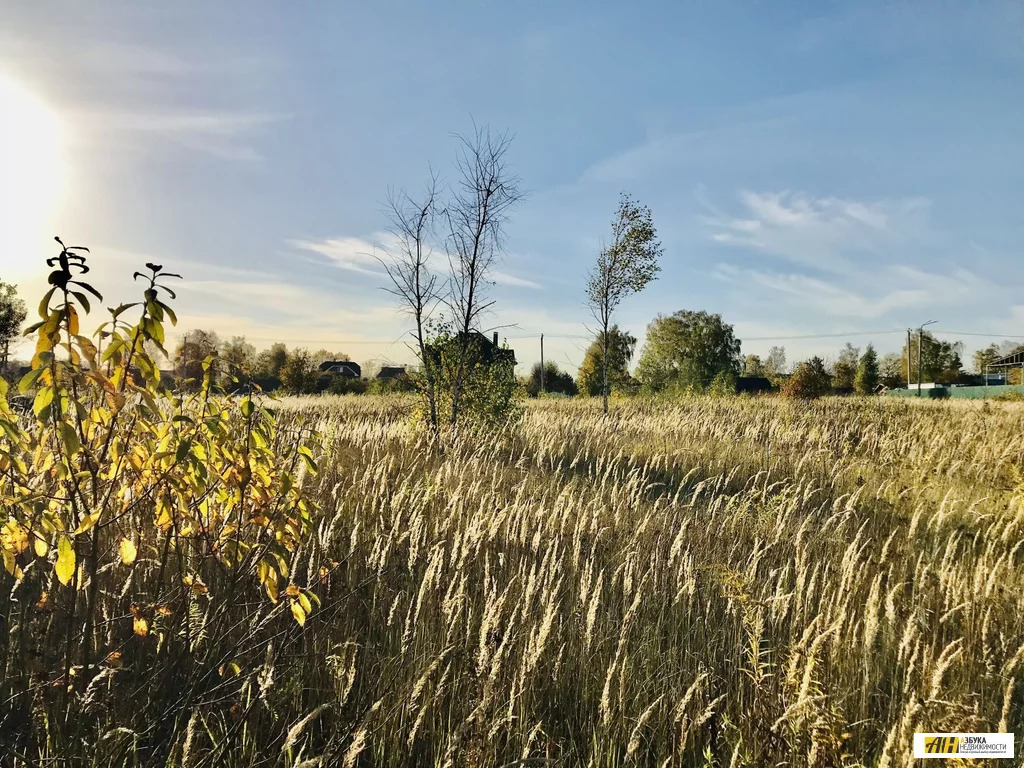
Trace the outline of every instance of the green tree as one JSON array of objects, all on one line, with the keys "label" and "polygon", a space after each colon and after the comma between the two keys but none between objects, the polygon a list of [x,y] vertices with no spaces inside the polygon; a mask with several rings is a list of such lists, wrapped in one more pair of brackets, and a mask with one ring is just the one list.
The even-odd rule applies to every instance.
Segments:
[{"label": "green tree", "polygon": [[[612,221],[612,242],[599,253],[596,265],[589,275],[587,286],[588,301],[599,326],[598,342],[611,341],[612,317],[623,299],[640,291],[655,278],[660,269],[658,261],[663,252],[653,222],[651,210],[635,201],[623,192],[615,217]],[[608,398],[611,386],[613,356],[609,349],[602,348],[601,361],[603,409],[608,414]]]},{"label": "green tree", "polygon": [[906,386],[905,369],[904,364],[899,354],[893,353],[888,353],[881,358],[880,365],[880,383],[890,389],[900,388]]},{"label": "green tree", "polygon": [[268,349],[261,352],[257,355],[255,363],[254,376],[259,382],[260,386],[267,390],[273,389],[280,386],[280,374],[288,359],[288,350],[284,343],[275,343]]},{"label": "green tree", "polygon": [[251,372],[255,365],[256,359],[255,347],[246,341],[245,336],[234,336],[231,340],[222,342],[220,356],[230,368],[232,373],[236,375],[241,371]]},{"label": "green tree", "polygon": [[[603,332],[588,348],[578,373],[578,386],[579,392],[592,396],[602,395],[605,389],[604,385],[605,379],[611,391],[632,391],[632,378],[629,373],[628,367],[633,355],[637,339],[614,324],[609,330],[606,343]],[[605,350],[607,350],[607,367],[605,363]]]},{"label": "green tree", "polygon": [[848,342],[840,352],[837,360],[832,369],[832,387],[840,391],[849,391],[854,389],[859,359],[859,348],[854,347]]},{"label": "green tree", "polygon": [[0,368],[5,367],[9,360],[10,347],[12,340],[18,337],[23,323],[27,315],[27,309],[24,301],[18,296],[16,286],[0,281]]},{"label": "green tree", "polygon": [[708,389],[709,393],[715,396],[728,396],[736,394],[736,376],[734,372],[730,370],[722,370],[717,373],[711,383]]},{"label": "green tree", "polygon": [[681,310],[669,316],[660,315],[648,326],[646,342],[637,369],[637,377],[645,387],[653,391],[676,388],[701,392],[708,387],[719,373],[726,372],[735,376],[740,370],[740,341],[735,338],[732,326],[724,322],[720,315],[699,311]]},{"label": "green tree", "polygon": [[[548,393],[562,394],[572,396],[578,394],[578,388],[576,382],[570,374],[559,369],[555,363],[549,361],[543,366],[544,380],[544,390]],[[526,392],[531,397],[537,397],[541,390],[541,378],[542,368],[539,362],[533,366],[530,375],[526,382]]]},{"label": "green tree", "polygon": [[[220,345],[218,337],[215,332],[202,329],[195,329],[186,332],[182,337],[176,349],[173,360],[175,376],[184,388],[191,391],[197,390],[203,385],[203,381],[207,371],[204,364],[208,358],[217,356]],[[216,370],[210,373],[212,383],[216,383]]]},{"label": "green tree", "polygon": [[768,375],[768,369],[759,356],[755,354],[745,356],[744,361],[742,375],[746,377],[764,377]]},{"label": "green tree", "polygon": [[796,367],[783,388],[783,395],[790,398],[809,399],[815,399],[829,393],[831,385],[831,378],[821,358],[816,356],[808,361],[801,363]]},{"label": "green tree", "polygon": [[306,348],[297,348],[290,353],[280,372],[281,383],[285,390],[291,394],[310,394],[316,392],[319,379],[319,374],[312,355]]},{"label": "green tree", "polygon": [[764,363],[765,375],[772,383],[776,387],[781,386],[786,369],[786,356],[784,347],[780,346],[772,346]]},{"label": "green tree", "polygon": [[[921,362],[922,382],[953,383],[960,375],[962,367],[961,354],[963,350],[963,343],[940,341],[927,331],[919,337],[916,332],[912,337],[909,350],[910,375],[911,387],[917,382],[919,346]],[[908,349],[905,343],[902,352],[902,371],[907,372]]]},{"label": "green tree", "polygon": [[[454,406],[453,392],[456,386],[461,385],[459,424],[474,428],[502,428],[515,422],[521,415],[520,400],[524,391],[515,375],[515,358],[506,347],[493,347],[479,334],[474,334],[467,340],[449,324],[441,322],[432,325],[436,330],[428,345],[428,358],[432,364],[437,397],[438,418],[451,424],[451,410]],[[428,419],[431,414],[420,412],[423,418]]]},{"label": "green tree", "polygon": [[876,352],[872,344],[868,344],[859,361],[855,381],[856,389],[858,393],[866,395],[873,393],[880,380],[879,360]]},{"label": "green tree", "polygon": [[993,343],[987,347],[976,351],[972,357],[972,361],[974,372],[978,374],[984,374],[988,366],[1003,356],[1002,352],[997,344]]}]

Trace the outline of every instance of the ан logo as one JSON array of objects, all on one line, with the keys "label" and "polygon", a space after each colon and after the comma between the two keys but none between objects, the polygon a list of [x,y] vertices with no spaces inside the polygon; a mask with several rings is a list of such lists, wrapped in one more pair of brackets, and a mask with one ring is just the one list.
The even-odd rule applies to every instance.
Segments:
[{"label": "\u0430\u043d logo", "polygon": [[971,733],[967,734],[931,733],[914,733],[914,758],[968,757],[1014,758],[1014,735],[1005,733]]},{"label": "\u0430\u043d logo", "polygon": [[960,739],[954,736],[927,736],[924,740],[925,752],[929,754],[958,754]]}]

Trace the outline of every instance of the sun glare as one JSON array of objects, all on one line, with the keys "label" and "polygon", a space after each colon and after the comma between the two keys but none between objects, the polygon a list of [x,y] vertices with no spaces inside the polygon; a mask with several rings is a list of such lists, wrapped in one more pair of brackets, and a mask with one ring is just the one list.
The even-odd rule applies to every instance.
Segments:
[{"label": "sun glare", "polygon": [[18,272],[17,267],[48,243],[56,205],[65,185],[65,166],[60,119],[55,111],[33,93],[11,78],[0,74],[0,277],[9,272]]}]

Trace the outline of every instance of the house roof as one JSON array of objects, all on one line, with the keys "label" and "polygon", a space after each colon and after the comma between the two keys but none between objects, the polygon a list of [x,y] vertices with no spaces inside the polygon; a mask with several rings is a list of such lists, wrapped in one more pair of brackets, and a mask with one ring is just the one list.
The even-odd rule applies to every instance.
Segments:
[{"label": "house roof", "polygon": [[336,361],[328,360],[321,363],[319,367],[320,371],[324,372],[332,370],[341,370],[346,368],[358,375],[361,373],[361,368],[357,363],[350,361]]},{"label": "house roof", "polygon": [[1016,367],[1024,365],[1024,347],[1020,347],[1015,351],[992,362],[987,365],[988,368],[999,367]]}]

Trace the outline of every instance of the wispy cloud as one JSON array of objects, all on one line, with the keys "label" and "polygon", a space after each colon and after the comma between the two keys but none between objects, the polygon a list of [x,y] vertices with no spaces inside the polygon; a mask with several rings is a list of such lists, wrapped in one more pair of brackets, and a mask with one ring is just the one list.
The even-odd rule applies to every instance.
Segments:
[{"label": "wispy cloud", "polygon": [[955,306],[973,297],[993,293],[994,286],[966,269],[958,268],[948,273],[927,272],[913,267],[899,265],[883,268],[861,280],[844,279],[843,284],[797,272],[782,272],[738,267],[726,264],[717,267],[714,276],[749,294],[762,297],[768,304],[795,309],[810,310],[819,317],[876,318],[911,309]]},{"label": "wispy cloud", "polygon": [[346,270],[381,277],[387,276],[377,258],[385,257],[386,247],[381,241],[393,242],[393,237],[386,233],[376,233],[368,239],[359,237],[333,237],[320,240],[294,239],[288,241],[288,245],[296,249],[316,254],[322,257],[334,266]]},{"label": "wispy cloud", "polygon": [[[758,263],[753,265],[720,264],[712,274],[731,286],[736,296],[744,296],[747,306],[757,305],[820,318],[900,318],[909,311],[929,308],[954,310],[998,295],[998,286],[959,264],[943,250],[948,247],[928,223],[929,201],[920,197],[868,201],[835,197],[815,197],[800,193],[743,191],[739,196],[743,211],[730,215],[705,200],[700,201],[711,214],[704,217],[711,241],[749,252],[769,254],[789,263],[780,269]],[[905,262],[909,259],[921,264],[923,256],[936,265],[934,272]],[[949,263],[939,266],[944,255]]]},{"label": "wispy cloud", "polygon": [[796,263],[828,271],[847,272],[864,267],[859,256],[885,256],[898,245],[926,234],[929,200],[922,198],[908,198],[865,202],[834,197],[818,198],[791,192],[770,193],[745,191],[739,195],[744,212],[733,216],[716,210],[703,218],[712,231],[710,237],[714,242],[769,253]]},{"label": "wispy cloud", "polygon": [[150,110],[88,110],[79,112],[76,119],[95,135],[133,135],[145,139],[166,141],[187,149],[207,153],[224,159],[242,161],[257,161],[263,158],[256,145],[258,137],[273,125],[289,119],[287,115],[267,113],[233,111],[171,110],[162,108]]},{"label": "wispy cloud", "polygon": [[492,272],[491,276],[495,283],[501,285],[534,289],[543,289],[542,285],[534,281],[505,272],[496,270]]},{"label": "wispy cloud", "polygon": [[[376,232],[363,237],[334,237],[322,239],[294,239],[287,241],[290,247],[320,256],[334,266],[341,269],[386,278],[386,272],[378,259],[386,259],[389,253],[394,254],[399,252],[397,237],[387,232]],[[542,285],[534,281],[503,270],[493,270],[489,277],[497,285],[520,288],[543,289]],[[429,250],[428,267],[440,274],[448,270],[447,257],[443,249],[434,247]]]}]

